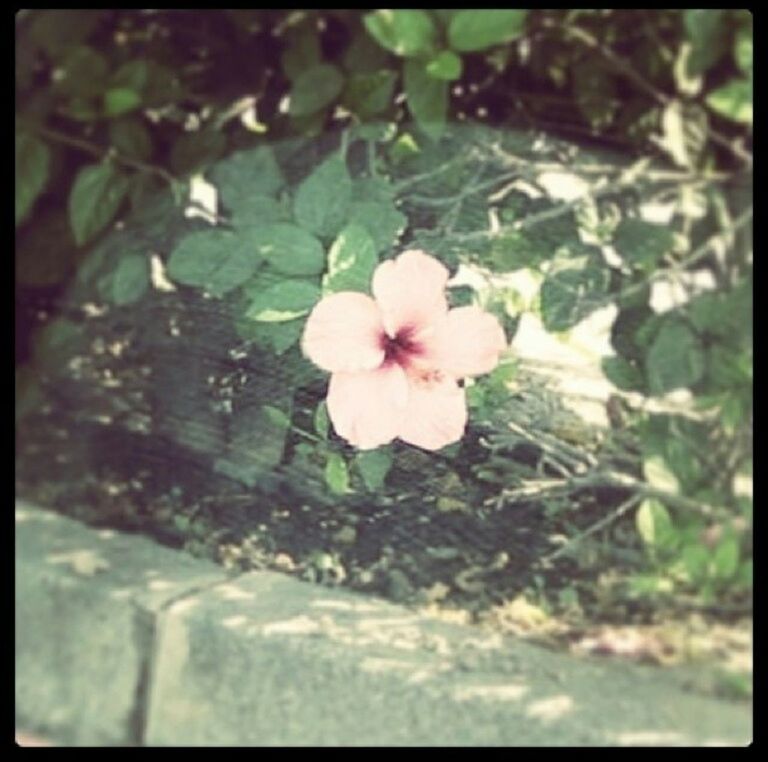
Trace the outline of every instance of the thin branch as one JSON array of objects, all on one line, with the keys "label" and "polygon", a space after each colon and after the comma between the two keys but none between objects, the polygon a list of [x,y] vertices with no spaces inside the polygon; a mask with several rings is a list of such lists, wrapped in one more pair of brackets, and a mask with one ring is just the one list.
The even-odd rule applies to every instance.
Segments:
[{"label": "thin branch", "polygon": [[569,26],[562,30],[565,34],[581,42],[588,47],[596,50],[618,70],[634,82],[638,87],[649,95],[661,105],[667,105],[673,100],[664,93],[653,86],[629,64],[587,31],[579,27]]},{"label": "thin branch", "polygon": [[671,267],[656,271],[641,281],[628,287],[617,295],[613,295],[605,300],[605,304],[613,303],[617,300],[641,291],[654,281],[685,270],[709,254],[711,248],[728,237],[733,235],[753,219],[753,205],[750,205],[733,223],[732,228],[725,234],[721,232],[714,234],[685,258]]},{"label": "thin branch", "polygon": [[638,493],[633,495],[604,517],[583,531],[571,538],[562,546],[557,550],[541,558],[539,563],[543,565],[548,564],[569,552],[572,548],[617,520],[640,502],[642,498]]},{"label": "thin branch", "polygon": [[40,136],[56,142],[70,146],[101,159],[108,158],[126,166],[148,174],[156,175],[172,186],[180,184],[179,180],[164,168],[127,157],[117,152],[112,148],[106,148],[90,141],[45,127],[35,127],[34,131]]},{"label": "thin branch", "polygon": [[[598,40],[589,32],[581,28],[573,26],[562,29],[565,34],[596,50],[620,72],[630,79],[642,90],[650,96],[661,106],[667,106],[675,100],[652,85],[627,62]],[[729,150],[733,155],[750,168],[753,162],[753,157],[744,147],[737,142],[733,142],[709,126],[708,133],[713,142]]]},{"label": "thin branch", "polygon": [[430,171],[408,177],[393,185],[397,194],[401,193],[404,189],[421,182],[425,180],[431,179],[447,171],[456,165],[464,162],[470,157],[467,155],[459,154],[451,160]]},{"label": "thin branch", "polygon": [[499,496],[490,500],[499,507],[507,502],[516,502],[538,498],[552,494],[573,492],[578,490],[601,487],[611,487],[633,491],[637,496],[656,499],[670,506],[696,513],[706,518],[721,518],[729,515],[725,509],[696,501],[681,495],[658,489],[629,475],[618,472],[595,471],[582,477],[574,477],[570,479],[555,479],[539,481],[513,490],[502,490]]}]

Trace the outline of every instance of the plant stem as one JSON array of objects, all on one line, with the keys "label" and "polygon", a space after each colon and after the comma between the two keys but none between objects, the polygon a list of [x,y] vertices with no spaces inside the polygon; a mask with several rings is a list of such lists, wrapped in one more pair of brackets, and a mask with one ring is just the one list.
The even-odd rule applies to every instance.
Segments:
[{"label": "plant stem", "polygon": [[[571,26],[562,29],[564,34],[599,52],[603,57],[613,65],[615,69],[630,79],[642,90],[651,97],[660,105],[666,107],[676,100],[655,87],[622,58],[598,40],[590,32],[575,26]],[[713,142],[725,148],[740,161],[748,167],[752,167],[753,157],[746,149],[737,142],[733,142],[710,127],[706,130]]]},{"label": "plant stem", "polygon": [[566,543],[557,550],[541,558],[539,564],[547,564],[567,553],[574,546],[578,544],[588,537],[598,532],[621,517],[642,500],[642,496],[635,494],[625,501],[614,510],[582,532],[569,539]]},{"label": "plant stem", "polygon": [[[641,291],[654,281],[682,271],[700,260],[710,253],[710,249],[716,244],[726,238],[725,233],[719,232],[709,238],[684,259],[671,267],[656,271],[641,281],[628,287],[618,294],[605,301],[605,305],[609,304],[633,294]],[[753,207],[751,204],[733,223],[732,228],[727,232],[730,237],[751,221],[753,216]]]},{"label": "plant stem", "polygon": [[633,491],[636,496],[657,499],[671,506],[694,512],[706,518],[720,518],[729,516],[728,512],[720,507],[704,504],[686,497],[655,488],[626,474],[615,472],[596,471],[582,477],[574,477],[570,479],[553,479],[537,483],[532,490],[530,486],[512,490],[503,490],[495,500],[499,505],[509,500],[528,499],[559,491],[571,492],[583,489],[602,487],[611,487]]},{"label": "plant stem", "polygon": [[164,168],[127,157],[117,152],[112,148],[107,148],[81,138],[46,127],[36,127],[35,132],[40,136],[62,144],[67,145],[101,159],[107,158],[136,170],[157,176],[173,187],[180,184],[179,180]]}]

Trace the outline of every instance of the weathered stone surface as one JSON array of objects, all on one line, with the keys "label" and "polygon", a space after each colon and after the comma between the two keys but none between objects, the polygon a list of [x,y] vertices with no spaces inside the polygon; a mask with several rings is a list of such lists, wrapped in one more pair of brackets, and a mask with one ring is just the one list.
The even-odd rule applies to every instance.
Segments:
[{"label": "weathered stone surface", "polygon": [[16,511],[16,724],[55,737],[58,743],[73,745],[130,744],[138,742],[144,720],[142,703],[136,700],[145,690],[152,650],[155,613],[169,602],[225,578],[222,569],[161,547],[141,537],[105,530],[94,530],[61,516],[17,502]]},{"label": "weathered stone surface", "polygon": [[648,668],[582,661],[473,629],[427,620],[389,603],[303,584],[277,574],[257,572],[209,589],[194,599],[173,604],[161,615],[146,742],[155,745],[481,745],[633,745],[746,744],[751,738],[748,708],[684,693],[664,672]]},{"label": "weathered stone surface", "polygon": [[561,745],[746,745],[752,740],[751,706],[686,693],[673,673],[648,667],[579,660],[480,630],[426,619],[385,601],[307,584],[278,574],[259,572],[228,579],[217,567],[157,546],[142,537],[90,529],[57,515],[17,503],[16,526],[16,726],[54,740],[57,745],[371,745]]}]

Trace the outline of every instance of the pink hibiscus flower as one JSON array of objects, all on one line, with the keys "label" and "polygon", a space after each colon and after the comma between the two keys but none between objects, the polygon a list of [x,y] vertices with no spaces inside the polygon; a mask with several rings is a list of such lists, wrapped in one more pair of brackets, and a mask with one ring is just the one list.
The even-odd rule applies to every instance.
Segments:
[{"label": "pink hibiscus flower", "polygon": [[444,290],[450,273],[437,259],[415,249],[378,265],[372,280],[373,297],[358,292],[340,292],[323,298],[309,314],[302,341],[304,354],[319,367],[332,373],[327,396],[328,414],[338,434],[359,449],[372,449],[398,439],[428,450],[437,450],[462,438],[467,418],[465,391],[457,382],[464,377],[487,373],[497,365],[500,352],[507,347],[505,335],[497,319],[473,305],[449,310]]}]

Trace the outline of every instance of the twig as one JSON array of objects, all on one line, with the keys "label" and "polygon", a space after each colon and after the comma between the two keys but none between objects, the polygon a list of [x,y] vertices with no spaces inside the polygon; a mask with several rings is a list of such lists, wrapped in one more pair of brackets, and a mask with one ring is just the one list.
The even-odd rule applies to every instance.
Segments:
[{"label": "twig", "polygon": [[164,168],[127,157],[117,152],[112,148],[107,148],[78,137],[44,127],[35,127],[34,131],[40,136],[78,149],[84,152],[99,158],[109,158],[116,162],[140,171],[158,176],[172,186],[180,184],[179,180]]},{"label": "twig", "polygon": [[573,469],[584,468],[584,460],[592,466],[598,465],[595,459],[591,453],[581,451],[559,440],[555,437],[548,435],[544,432],[538,432],[538,436],[528,431],[522,426],[510,420],[507,424],[510,430],[530,442],[534,443],[549,455],[560,460],[566,461],[567,465]]},{"label": "twig", "polygon": [[557,550],[541,558],[538,562],[543,565],[548,564],[570,551],[576,545],[580,543],[588,537],[598,532],[621,517],[642,500],[642,496],[634,494],[615,509],[607,515],[583,531],[571,538],[562,546]]},{"label": "twig", "polygon": [[[649,95],[661,106],[667,106],[675,100],[652,85],[629,64],[587,31],[581,28],[573,26],[564,28],[564,33],[597,51],[619,71],[633,81],[638,87]],[[753,162],[753,156],[738,143],[731,142],[717,131],[709,127],[707,131],[713,142],[729,150],[733,155],[750,168]]]},{"label": "twig", "polygon": [[432,178],[445,172],[452,168],[457,164],[461,163],[468,159],[468,155],[458,154],[456,157],[435,169],[430,171],[408,177],[394,184],[395,192],[398,194],[410,186]]},{"label": "twig", "polygon": [[732,227],[727,233],[719,232],[714,234],[685,258],[671,267],[656,271],[641,281],[628,287],[617,295],[613,295],[604,301],[604,305],[613,303],[617,300],[641,291],[654,281],[682,271],[694,264],[709,254],[711,248],[717,243],[733,235],[752,220],[753,214],[753,208],[751,204],[733,223]]},{"label": "twig", "polygon": [[529,500],[534,497],[539,497],[559,492],[571,492],[583,489],[602,487],[611,487],[633,491],[637,496],[657,499],[670,506],[696,513],[706,518],[722,518],[728,516],[728,512],[719,507],[699,502],[683,496],[655,488],[648,484],[623,473],[596,471],[582,477],[574,477],[570,479],[554,479],[538,482],[513,490],[502,490],[499,496],[490,500],[500,506],[509,501]]},{"label": "twig", "polygon": [[[635,164],[628,167],[614,164],[591,163],[566,165],[562,162],[540,161],[525,159],[509,153],[496,144],[491,144],[489,156],[495,161],[501,160],[506,165],[516,167],[524,166],[538,172],[567,172],[579,175],[601,174],[599,175],[614,174],[621,175],[634,168]],[[716,182],[725,182],[733,179],[733,173],[706,170],[702,172],[695,170],[651,169],[642,170],[641,178],[650,182],[665,182],[676,183],[697,182],[701,183]],[[499,175],[499,179],[504,179],[506,175]]]},{"label": "twig", "polygon": [[634,82],[638,87],[649,95],[661,105],[668,105],[672,99],[652,85],[629,64],[587,31],[579,27],[569,26],[562,30],[565,34],[581,42],[588,47],[596,50],[618,70]]}]

